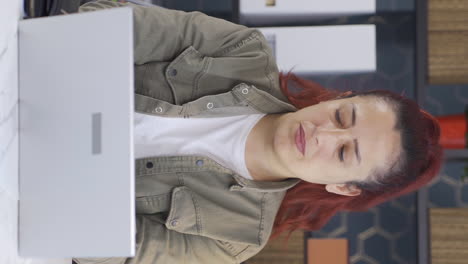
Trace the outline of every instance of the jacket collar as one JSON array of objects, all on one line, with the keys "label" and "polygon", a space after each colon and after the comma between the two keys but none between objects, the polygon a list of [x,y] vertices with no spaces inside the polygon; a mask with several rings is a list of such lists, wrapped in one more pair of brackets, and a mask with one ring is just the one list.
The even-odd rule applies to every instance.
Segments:
[{"label": "jacket collar", "polygon": [[190,117],[196,118],[199,117],[219,117],[248,114],[255,114],[262,113],[271,114],[291,112],[298,110],[294,106],[277,98],[270,94],[251,85],[241,83],[228,92],[214,95],[205,96],[182,105],[176,105],[160,100],[139,94],[135,94],[135,111],[141,113],[160,116],[185,118]]},{"label": "jacket collar", "polygon": [[235,185],[231,186],[230,190],[234,191],[251,190],[255,190],[259,192],[276,192],[285,191],[293,187],[302,180],[294,178],[289,178],[285,180],[281,181],[255,181],[247,179],[239,175],[235,174],[234,173],[233,177],[239,185]]},{"label": "jacket collar", "polygon": [[[204,171],[208,169],[231,175],[237,184],[230,185],[230,191],[241,191],[254,190],[260,192],[279,192],[288,190],[301,181],[295,178],[291,178],[281,181],[276,182],[270,181],[256,181],[247,179],[224,167],[215,161],[205,156],[189,155],[191,156],[162,156],[138,159],[136,161],[136,176],[145,175],[163,172],[183,172]],[[152,163],[152,166],[146,166],[148,163]]]}]

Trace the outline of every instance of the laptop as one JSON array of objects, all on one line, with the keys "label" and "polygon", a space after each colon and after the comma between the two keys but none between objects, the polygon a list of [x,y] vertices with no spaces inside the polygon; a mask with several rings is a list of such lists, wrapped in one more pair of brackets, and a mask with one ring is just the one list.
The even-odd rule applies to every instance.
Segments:
[{"label": "laptop", "polygon": [[65,257],[126,257],[135,255],[134,161],[133,150],[133,113],[134,109],[133,92],[133,23],[131,8],[119,8],[101,11],[24,20],[19,22],[19,250],[19,255],[23,257],[54,258]]}]

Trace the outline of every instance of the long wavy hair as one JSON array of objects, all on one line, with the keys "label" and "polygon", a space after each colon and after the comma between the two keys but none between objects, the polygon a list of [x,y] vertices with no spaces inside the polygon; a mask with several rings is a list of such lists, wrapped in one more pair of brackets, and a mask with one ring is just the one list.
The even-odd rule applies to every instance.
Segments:
[{"label": "long wavy hair", "polygon": [[[397,118],[397,123],[395,127],[401,134],[402,146],[402,152],[398,161],[399,165],[378,174],[377,181],[367,182],[354,182],[361,190],[361,194],[357,196],[344,196],[327,192],[324,185],[302,181],[287,191],[278,212],[270,239],[277,238],[283,231],[289,231],[286,241],[294,230],[299,229],[312,231],[317,230],[324,226],[332,216],[341,211],[362,211],[391,199],[414,191],[431,181],[437,174],[440,169],[442,161],[442,149],[439,143],[440,129],[437,120],[432,116],[423,110],[413,101],[391,92],[382,90],[378,90],[362,92],[340,92],[326,89],[316,83],[298,77],[291,73],[286,74],[280,74],[280,83],[281,89],[290,102],[298,108],[303,108],[320,102],[344,97],[361,96],[374,96],[384,100],[394,107]],[[300,91],[292,93],[289,88]]]}]

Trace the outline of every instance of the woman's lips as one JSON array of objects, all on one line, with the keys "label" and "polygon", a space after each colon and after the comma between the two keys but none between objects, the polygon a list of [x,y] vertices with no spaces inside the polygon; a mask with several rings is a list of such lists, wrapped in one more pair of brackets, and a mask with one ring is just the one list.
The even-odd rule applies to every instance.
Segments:
[{"label": "woman's lips", "polygon": [[305,155],[305,142],[304,131],[302,126],[300,123],[300,125],[296,132],[295,138],[295,142],[296,146],[300,152],[304,155]]}]

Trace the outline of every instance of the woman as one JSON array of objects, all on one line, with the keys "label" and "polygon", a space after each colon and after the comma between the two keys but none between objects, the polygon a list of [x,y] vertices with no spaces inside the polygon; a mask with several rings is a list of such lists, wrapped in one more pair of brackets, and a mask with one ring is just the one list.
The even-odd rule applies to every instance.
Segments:
[{"label": "woman", "polygon": [[[314,230],[319,228],[339,210],[362,210],[389,199],[417,189],[435,176],[440,166],[439,128],[433,117],[419,109],[415,103],[386,91],[338,94],[290,74],[280,75],[265,39],[257,30],[209,17],[197,12],[192,13],[104,1],[87,3],[79,9],[83,12],[130,5],[134,10],[135,50],[135,125],[137,240],[136,256],[132,258],[74,259],[79,263],[240,263],[258,253],[272,236],[299,228]],[[299,94],[291,94],[287,88],[290,84],[304,88]]]}]

